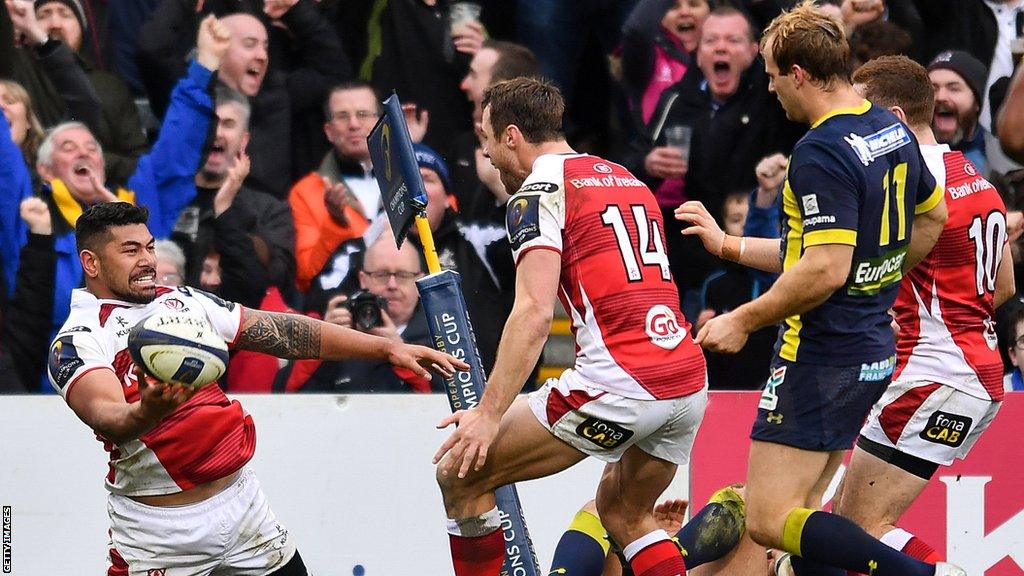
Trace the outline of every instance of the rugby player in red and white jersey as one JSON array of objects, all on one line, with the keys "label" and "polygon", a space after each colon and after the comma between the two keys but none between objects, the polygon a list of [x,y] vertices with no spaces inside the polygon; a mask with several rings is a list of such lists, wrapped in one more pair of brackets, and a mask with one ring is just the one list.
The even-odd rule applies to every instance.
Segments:
[{"label": "rugby player in red and white jersey", "polygon": [[136,323],[158,312],[205,317],[230,348],[263,352],[284,358],[365,359],[385,360],[429,377],[424,365],[448,375],[456,368],[469,369],[463,362],[428,348],[403,344],[301,316],[251,310],[196,289],[156,285],[154,239],[147,227],[148,209],[118,202],[92,206],[78,219],[75,234],[87,287],[73,291],[70,316],[51,346],[48,371],[52,383],[83,422],[93,430],[111,456],[106,481],[111,526],[108,575],[180,575],[209,574],[301,576],[307,572],[288,532],[275,518],[252,471],[245,467],[255,451],[254,422],[237,401],[229,400],[215,383],[196,389],[156,382],[135,368],[126,347],[129,331]]},{"label": "rugby player in red and white jersey", "polygon": [[[440,425],[460,424],[435,455],[446,512],[456,576],[497,576],[505,554],[494,490],[501,485],[554,474],[591,455],[608,462],[597,493],[597,506],[606,530],[619,543],[637,576],[686,574],[682,556],[652,515],[653,504],[672,479],[678,465],[686,462],[707,402],[705,362],[679,309],[679,297],[669,269],[661,212],[650,190],[622,167],[593,156],[573,152],[561,131],[564,103],[556,88],[540,80],[520,78],[495,84],[484,94],[482,128],[484,152],[499,171],[506,189],[519,191],[508,201],[507,228],[517,266],[516,299],[499,347],[496,363],[478,407],[445,418]],[[517,397],[548,336],[556,298],[570,315],[577,349],[576,365],[528,396]]]},{"label": "rugby player in red and white jersey", "polygon": [[932,564],[941,559],[927,543],[894,525],[925,487],[939,465],[950,465],[956,457],[962,459],[993,420],[1003,398],[1002,367],[994,326],[994,310],[1014,293],[1013,269],[1008,246],[1005,206],[996,190],[961,153],[938,144],[930,128],[934,104],[934,92],[925,68],[903,56],[886,56],[868,62],[853,74],[855,89],[872,102],[889,108],[909,127],[920,143],[922,154],[937,183],[944,183],[948,220],[930,254],[904,276],[893,310],[898,327],[896,367],[891,384],[874,406],[862,431],[833,508],[890,546]]}]

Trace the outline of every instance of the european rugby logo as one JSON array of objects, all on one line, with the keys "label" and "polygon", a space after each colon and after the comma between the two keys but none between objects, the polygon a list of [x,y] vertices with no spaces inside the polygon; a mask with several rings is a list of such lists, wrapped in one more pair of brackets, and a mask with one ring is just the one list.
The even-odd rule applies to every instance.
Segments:
[{"label": "european rugby logo", "polygon": [[521,223],[525,215],[529,201],[524,198],[519,198],[511,205],[511,223],[513,227],[518,227]]}]

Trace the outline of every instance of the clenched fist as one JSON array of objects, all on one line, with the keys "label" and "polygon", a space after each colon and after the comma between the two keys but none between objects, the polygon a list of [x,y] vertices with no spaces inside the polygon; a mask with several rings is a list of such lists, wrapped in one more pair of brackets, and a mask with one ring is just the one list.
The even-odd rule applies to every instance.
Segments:
[{"label": "clenched fist", "polygon": [[209,70],[216,71],[230,46],[231,40],[231,31],[213,15],[208,15],[201,23],[197,38],[197,61]]}]

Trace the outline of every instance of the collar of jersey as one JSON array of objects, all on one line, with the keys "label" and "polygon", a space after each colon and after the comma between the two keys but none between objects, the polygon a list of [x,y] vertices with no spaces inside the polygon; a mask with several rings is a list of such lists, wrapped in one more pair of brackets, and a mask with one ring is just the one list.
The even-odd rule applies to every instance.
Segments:
[{"label": "collar of jersey", "polygon": [[864,100],[861,104],[857,106],[844,108],[838,108],[830,111],[813,123],[811,129],[816,128],[829,119],[835,116],[848,114],[859,115],[866,113],[871,108],[871,104],[868,100]]}]

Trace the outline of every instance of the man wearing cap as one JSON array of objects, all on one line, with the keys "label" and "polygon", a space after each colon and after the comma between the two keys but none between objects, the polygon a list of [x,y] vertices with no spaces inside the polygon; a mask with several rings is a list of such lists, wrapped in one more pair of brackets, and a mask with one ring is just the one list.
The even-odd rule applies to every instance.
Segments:
[{"label": "man wearing cap", "polygon": [[[80,0],[35,0],[34,6],[15,0],[6,0],[7,8],[22,48],[16,51],[15,68],[11,73],[29,92],[35,110],[44,126],[50,127],[66,120],[77,120],[86,124],[104,149],[104,158],[109,184],[124,185],[135,169],[139,156],[146,151],[148,143],[130,90],[122,80],[113,74],[100,70],[81,53],[83,38],[89,27]],[[11,46],[0,46],[1,51]]]},{"label": "man wearing cap", "polygon": [[932,128],[939,143],[949,145],[952,150],[960,151],[984,174],[989,174],[985,148],[985,130],[979,123],[983,95],[988,72],[984,64],[967,52],[954,50],[940,53],[928,66],[929,77],[935,90],[935,107]]}]

